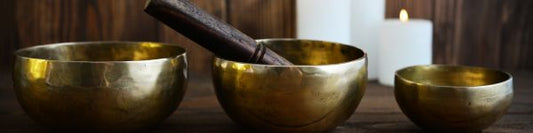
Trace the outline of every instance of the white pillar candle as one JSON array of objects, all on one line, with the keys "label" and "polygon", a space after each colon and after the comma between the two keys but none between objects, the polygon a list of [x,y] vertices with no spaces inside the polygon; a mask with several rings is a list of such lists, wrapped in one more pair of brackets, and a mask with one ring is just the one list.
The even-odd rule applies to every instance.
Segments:
[{"label": "white pillar candle", "polygon": [[323,0],[297,0],[297,38],[304,39],[311,39],[329,41],[350,44],[350,0],[337,0],[333,1]]},{"label": "white pillar candle", "polygon": [[370,80],[377,79],[378,73],[378,44],[379,26],[383,23],[385,16],[385,0],[352,0],[351,14],[351,44],[353,44],[367,53],[368,61],[368,79]]},{"label": "white pillar candle", "polygon": [[[387,19],[382,24],[380,30],[378,52],[378,67],[379,76],[378,81],[382,84],[391,86],[394,85],[394,79],[395,71],[404,67],[415,65],[427,64],[431,64],[432,60],[432,24],[429,20],[412,19],[401,21],[398,19]],[[400,17],[407,16],[407,14],[403,15],[401,13]]]}]

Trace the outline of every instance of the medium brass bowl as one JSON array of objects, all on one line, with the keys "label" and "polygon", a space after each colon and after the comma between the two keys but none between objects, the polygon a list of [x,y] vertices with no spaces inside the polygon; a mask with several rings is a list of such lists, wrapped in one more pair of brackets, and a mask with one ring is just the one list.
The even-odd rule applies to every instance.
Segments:
[{"label": "medium brass bowl", "polygon": [[437,65],[423,65],[404,68],[397,71],[395,77],[395,94],[396,100],[403,112],[417,125],[425,130],[442,131],[450,132],[455,131],[478,132],[488,127],[502,116],[506,111],[511,103],[513,95],[512,76],[507,73],[495,70],[476,67]]},{"label": "medium brass bowl", "polygon": [[319,41],[287,39],[268,39],[258,41],[297,65],[285,66],[242,63],[215,57],[213,65],[213,81],[218,99],[227,114],[237,123],[256,130],[274,132],[321,132],[335,127],[349,118],[357,107],[364,93],[367,79],[366,54],[360,49],[343,44]]},{"label": "medium brass bowl", "polygon": [[75,42],[73,43],[62,43],[38,46],[22,49],[16,52],[16,61],[14,71],[14,88],[19,102],[29,117],[41,124],[54,130],[71,130],[95,132],[122,132],[135,131],[153,126],[167,117],[176,109],[185,92],[187,76],[187,66],[184,49],[177,46],[146,42]]}]

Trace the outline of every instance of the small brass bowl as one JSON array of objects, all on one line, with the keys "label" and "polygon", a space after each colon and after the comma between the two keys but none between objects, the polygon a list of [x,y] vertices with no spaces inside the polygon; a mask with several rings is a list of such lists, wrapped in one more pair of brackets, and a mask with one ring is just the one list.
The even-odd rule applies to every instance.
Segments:
[{"label": "small brass bowl", "polygon": [[417,125],[425,130],[453,132],[451,131],[478,132],[488,127],[502,116],[506,111],[511,103],[513,95],[512,76],[507,73],[495,70],[476,67],[437,65],[423,65],[404,68],[397,71],[395,77],[395,98],[401,109],[407,117]]},{"label": "small brass bowl", "polygon": [[230,117],[237,123],[256,130],[274,132],[321,132],[335,127],[349,118],[357,107],[364,93],[367,79],[366,54],[360,49],[350,46],[337,43],[307,40],[283,39],[267,39],[258,41],[289,60],[296,65],[287,66],[255,64],[237,62],[215,57],[213,65],[213,82],[219,102]]},{"label": "small brass bowl", "polygon": [[14,87],[18,101],[30,118],[43,125],[53,130],[68,131],[109,132],[123,132],[136,131],[153,126],[165,119],[176,109],[185,92],[187,76],[187,66],[184,49],[177,46],[146,42],[76,42],[72,43],[63,43],[44,45],[17,50],[14,74]]}]

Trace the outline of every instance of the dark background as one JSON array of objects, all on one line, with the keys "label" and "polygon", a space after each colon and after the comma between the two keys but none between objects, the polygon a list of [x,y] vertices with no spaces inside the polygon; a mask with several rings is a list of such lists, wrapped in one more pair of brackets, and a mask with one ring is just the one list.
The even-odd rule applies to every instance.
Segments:
[{"label": "dark background", "polygon": [[[13,52],[17,49],[42,44],[71,41],[99,41],[106,40],[170,42],[187,48],[191,74],[187,92],[178,110],[152,132],[248,132],[230,120],[219,105],[215,96],[208,73],[212,54],[153,19],[142,11],[145,0],[0,0],[0,129],[4,132],[41,132],[45,131],[28,117],[17,102],[12,86],[10,74],[14,57]],[[504,117],[484,132],[530,132],[533,128],[533,102],[532,98],[533,64],[533,0],[386,0],[386,18],[397,18],[401,7],[407,8],[411,18],[423,18],[432,20],[434,24],[434,63],[482,66],[504,70],[513,74],[515,96],[512,105]],[[255,38],[296,37],[295,15],[295,0],[193,0],[197,5]],[[367,84],[367,91],[355,114],[334,132],[421,132],[401,111],[395,102],[393,88],[379,85],[374,81]]]},{"label": "dark background", "polygon": [[[204,73],[209,71],[209,64],[212,54],[159,22],[143,12],[145,0],[3,0],[0,4],[0,13],[3,19],[0,23],[0,40],[2,47],[0,56],[2,69],[10,70],[13,59],[13,51],[17,49],[36,45],[59,42],[78,41],[99,41],[112,40],[135,41],[151,41],[175,43],[188,49],[190,67],[192,71]],[[289,0],[191,0],[203,9],[240,29],[255,38],[290,37],[295,36],[295,20],[294,13],[295,1]]]},{"label": "dark background", "polygon": [[[209,72],[209,64],[212,54],[150,17],[142,11],[145,0],[2,0],[0,4],[0,14],[2,19],[0,23],[0,40],[1,44],[0,57],[0,67],[4,73],[11,70],[13,59],[13,51],[17,49],[42,44],[72,41],[96,41],[111,40],[168,42],[177,44],[188,48],[191,72],[204,73]],[[386,0],[386,18],[397,18],[401,7],[405,7],[410,14],[410,18],[423,18],[432,20],[434,24],[434,36],[433,57],[434,63],[467,65],[488,67],[508,71],[513,73],[523,71],[533,70],[533,1],[529,0]],[[197,5],[255,38],[294,37],[296,33],[295,16],[295,0],[192,0]]]},{"label": "dark background", "polygon": [[423,18],[432,20],[434,25],[433,58],[434,63],[467,65],[489,67],[503,70],[514,73],[526,70],[533,70],[533,0],[387,0],[386,17],[398,17],[401,5],[405,6],[412,17]]}]

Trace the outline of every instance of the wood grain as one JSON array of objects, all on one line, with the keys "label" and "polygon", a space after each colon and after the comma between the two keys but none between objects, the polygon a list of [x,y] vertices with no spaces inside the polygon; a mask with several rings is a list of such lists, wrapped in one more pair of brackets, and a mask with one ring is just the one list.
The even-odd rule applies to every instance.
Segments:
[{"label": "wood grain", "polygon": [[[159,29],[160,33],[159,40],[163,42],[175,43],[187,49],[187,53],[190,71],[205,73],[210,73],[211,61],[213,54],[206,49],[196,44],[192,41],[187,38],[164,24],[160,24]],[[222,20],[227,20],[226,2],[222,0],[204,1],[206,0],[191,0],[195,5],[210,13],[214,16],[219,18]]]},{"label": "wood grain", "polygon": [[459,40],[461,32],[458,32],[461,26],[460,19],[460,14],[458,14],[457,8],[459,3],[455,0],[435,0],[433,24],[434,24],[433,53],[433,63],[450,64],[457,64],[458,56],[443,56],[446,55],[458,55],[458,49],[460,46],[458,42],[455,42],[455,40]]},{"label": "wood grain", "polygon": [[501,19],[502,23],[501,35],[500,42],[502,45],[500,61],[501,67],[505,69],[533,69],[533,5],[533,1],[529,1],[525,0],[521,1],[512,0],[510,1],[504,1],[503,6]]},{"label": "wood grain", "polygon": [[[90,0],[86,1],[76,0],[70,1],[48,0],[5,0],[0,3],[0,14],[6,18],[0,22],[0,26],[3,30],[0,34],[1,47],[0,51],[1,67],[5,69],[11,69],[12,55],[14,49],[48,43],[70,41],[122,40],[135,41],[158,41],[175,43],[188,49],[191,70],[198,72],[209,72],[211,56],[207,51],[171,30],[160,24],[142,11],[144,0]],[[397,18],[399,9],[404,6],[410,13],[411,18],[418,18],[431,19],[434,23],[434,34],[433,57],[434,63],[447,64],[456,64],[482,66],[513,71],[533,69],[533,33],[533,5],[531,0],[387,0],[386,18]],[[295,29],[294,0],[191,0],[197,5],[255,38],[294,37]]]},{"label": "wood grain", "polygon": [[12,65],[14,58],[13,53],[19,46],[19,40],[16,38],[19,38],[17,33],[18,31],[16,26],[15,15],[14,13],[15,9],[15,2],[17,1],[7,0],[2,0],[4,1],[0,1],[0,14],[2,15],[3,19],[0,23],[0,29],[2,29],[2,31],[0,31],[0,63],[1,63],[0,68],[2,70],[10,70],[12,69]]},{"label": "wood grain", "polygon": [[[255,132],[238,125],[231,120],[224,112],[218,102],[208,75],[198,74],[192,73],[186,94],[177,110],[166,120],[156,127],[147,131],[150,132],[163,133],[172,132],[201,133],[226,132],[230,133],[241,132]],[[353,115],[345,122],[330,132],[339,133],[390,133],[388,132],[403,133],[422,132],[422,130],[412,123],[401,111],[394,98],[393,88],[380,85],[375,82],[369,82],[364,97]],[[514,98],[510,108],[506,114],[498,121],[482,132],[494,133],[503,132],[533,132],[533,126],[533,90],[529,88],[533,85],[533,71],[522,71],[517,73],[513,73],[515,82]],[[33,121],[27,116],[19,105],[10,86],[2,86],[0,89],[0,131],[5,132],[46,132],[46,129]],[[12,84],[9,75],[4,74],[0,74],[0,84]]]},{"label": "wood grain", "polygon": [[260,63],[274,65],[292,65],[292,63],[271,50],[258,45],[254,39],[243,33],[229,24],[211,15],[207,12],[193,4],[187,0],[148,0],[144,11],[161,22],[195,42],[213,53],[217,57],[241,62]]},{"label": "wood grain", "polygon": [[228,6],[228,20],[233,26],[247,34],[253,38],[257,39],[266,38],[291,38],[295,37],[296,24],[295,9],[296,5],[295,0],[229,0]]},{"label": "wood grain", "polygon": [[158,23],[153,20],[142,11],[145,2],[138,0],[134,1],[126,0],[115,0],[111,1],[105,0],[77,1],[61,1],[51,0],[45,1],[23,0],[16,0],[16,19],[19,36],[24,37],[19,39],[22,47],[26,47],[40,44],[69,41],[91,41],[114,40],[149,41],[157,41],[157,29]]},{"label": "wood grain", "polygon": [[511,71],[529,70],[533,69],[533,51],[531,47],[533,43],[531,40],[533,37],[533,14],[532,1],[522,0],[406,0],[387,0],[386,13],[386,18],[397,18],[400,7],[406,7],[412,18],[423,18],[432,20],[434,24],[433,59],[434,63],[443,64],[452,64],[478,66],[500,69]]},{"label": "wood grain", "polygon": [[386,0],[386,9],[385,14],[386,18],[399,18],[399,13],[401,9],[405,9],[409,13],[409,17],[411,18],[432,19],[434,14],[433,13],[433,7],[435,0]]},{"label": "wood grain", "polygon": [[501,31],[501,21],[499,21],[501,17],[501,8],[502,0],[488,0],[484,1],[480,0],[470,0],[466,1],[462,1],[463,3],[461,8],[463,13],[460,17],[462,27],[460,31],[462,34],[458,44],[472,44],[470,45],[462,45],[458,56],[463,58],[459,60],[458,64],[475,65],[494,68],[499,68],[500,54],[500,47],[502,46],[500,43]]},{"label": "wood grain", "polygon": [[[0,2],[0,14],[6,17],[5,21],[0,21],[0,26],[3,30],[0,34],[2,46],[0,57],[2,63],[1,68],[10,70],[13,57],[12,53],[17,49],[37,45],[59,42],[82,41],[103,41],[110,40],[133,41],[156,41],[173,43],[185,47],[187,51],[191,71],[205,73],[209,73],[212,54],[205,49],[195,44],[191,41],[160,23],[142,11],[146,0],[74,0],[70,1],[50,0],[6,0]],[[255,38],[280,37],[294,37],[295,33],[294,0],[252,0],[248,1],[238,0],[191,0],[194,4],[227,22],[230,10],[233,17],[231,24],[236,25],[241,30]],[[246,10],[237,11],[229,8],[241,8]],[[239,16],[255,16],[251,19]],[[246,7],[251,4],[257,9]],[[241,6],[240,2],[248,3]],[[264,20],[257,24],[257,20]],[[227,5],[232,2],[232,6]]]}]

